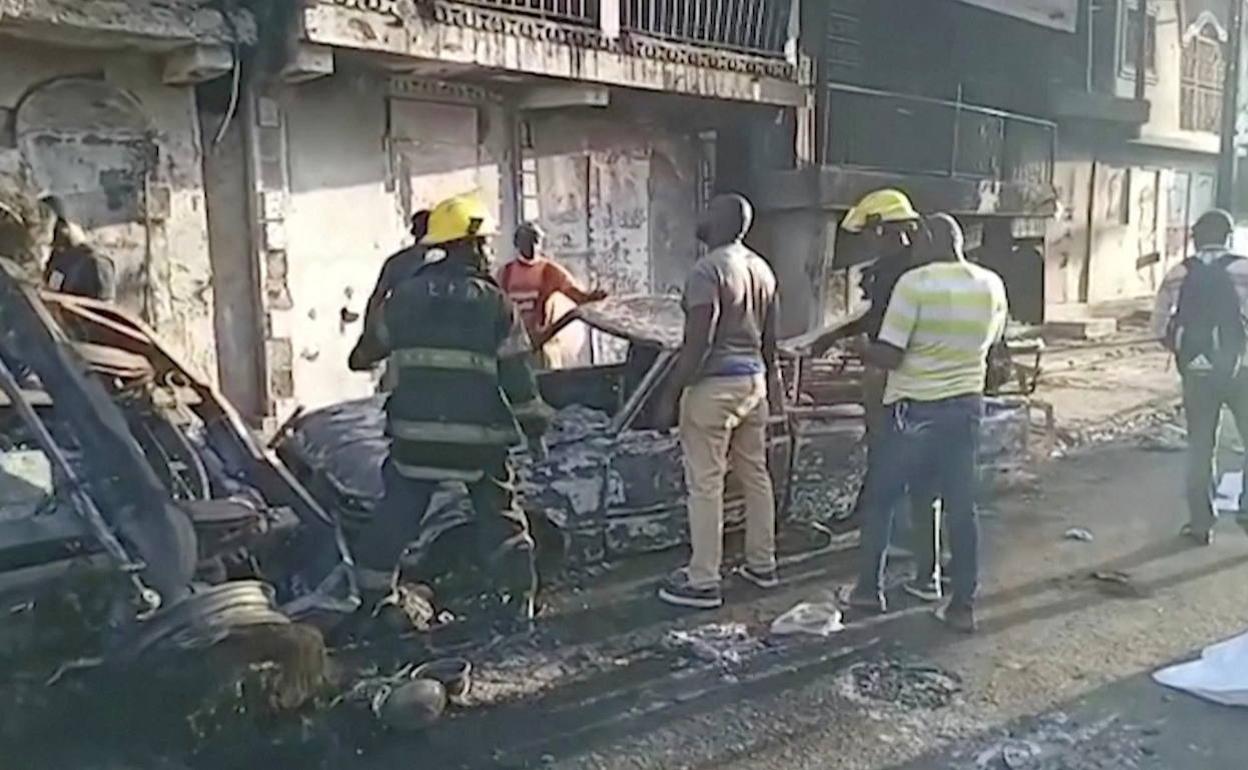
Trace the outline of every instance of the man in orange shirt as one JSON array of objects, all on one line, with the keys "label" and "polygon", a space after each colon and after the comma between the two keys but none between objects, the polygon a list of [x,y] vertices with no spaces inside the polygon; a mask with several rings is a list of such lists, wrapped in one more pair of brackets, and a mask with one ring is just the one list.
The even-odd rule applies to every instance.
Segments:
[{"label": "man in orange shirt", "polygon": [[[543,233],[536,223],[524,222],[516,230],[514,240],[517,258],[503,267],[499,276],[499,284],[517,309],[526,328],[532,338],[541,340],[545,331],[553,321],[550,301],[554,294],[561,293],[577,305],[606,298],[607,294],[604,290],[586,290],[580,287],[571,274],[562,266],[537,254],[543,239]],[[551,358],[545,346],[536,353],[539,368],[551,368]]]}]

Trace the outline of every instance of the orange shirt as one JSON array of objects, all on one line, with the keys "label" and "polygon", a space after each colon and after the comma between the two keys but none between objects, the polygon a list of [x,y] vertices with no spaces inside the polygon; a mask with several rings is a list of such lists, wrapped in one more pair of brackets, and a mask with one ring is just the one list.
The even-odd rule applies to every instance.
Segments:
[{"label": "orange shirt", "polygon": [[540,258],[530,262],[514,260],[503,267],[499,277],[500,286],[516,307],[528,331],[533,334],[550,325],[553,320],[550,316],[550,299],[557,291],[575,299],[580,293],[575,280],[565,268],[547,259]]}]

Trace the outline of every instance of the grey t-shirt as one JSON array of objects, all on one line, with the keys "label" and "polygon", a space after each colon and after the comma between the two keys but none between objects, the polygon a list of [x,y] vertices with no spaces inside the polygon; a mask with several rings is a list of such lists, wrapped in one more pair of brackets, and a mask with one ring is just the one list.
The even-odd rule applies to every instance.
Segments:
[{"label": "grey t-shirt", "polygon": [[686,282],[683,299],[684,310],[703,305],[713,305],[715,323],[712,349],[700,373],[701,377],[740,375],[763,373],[762,339],[770,314],[778,312],[776,279],[770,267],[762,258],[740,243],[734,243],[713,250],[696,262]]}]

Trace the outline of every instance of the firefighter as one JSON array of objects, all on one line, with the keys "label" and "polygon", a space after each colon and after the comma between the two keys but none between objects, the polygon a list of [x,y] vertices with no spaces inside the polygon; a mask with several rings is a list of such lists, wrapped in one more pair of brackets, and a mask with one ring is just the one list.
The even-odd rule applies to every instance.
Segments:
[{"label": "firefighter", "polygon": [[354,549],[364,611],[375,611],[392,592],[396,562],[407,544],[417,538],[430,497],[442,482],[461,482],[467,485],[474,510],[479,562],[504,608],[522,618],[531,617],[536,584],[533,543],[526,518],[515,502],[507,450],[523,435],[532,440],[540,438],[551,413],[540,397],[531,364],[531,343],[518,313],[490,274],[487,238],[495,232],[484,205],[474,197],[464,196],[445,200],[431,211],[422,245],[445,254],[443,259],[430,260],[394,288],[373,331],[362,344],[361,358],[375,363],[386,356],[399,377],[386,405],[391,451],[383,467],[385,495],[373,519],[361,533]]}]

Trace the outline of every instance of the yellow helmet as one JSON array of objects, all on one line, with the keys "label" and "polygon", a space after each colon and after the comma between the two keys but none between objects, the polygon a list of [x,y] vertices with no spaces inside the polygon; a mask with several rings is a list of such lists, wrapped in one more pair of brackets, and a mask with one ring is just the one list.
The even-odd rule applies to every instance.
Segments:
[{"label": "yellow helmet", "polygon": [[885,222],[895,222],[918,221],[921,217],[906,194],[896,189],[882,189],[867,194],[848,212],[840,226],[848,233],[861,233],[866,227]]},{"label": "yellow helmet", "polygon": [[495,234],[495,223],[484,203],[474,195],[462,195],[449,198],[437,204],[429,213],[427,231],[421,241],[421,245],[436,246],[467,238],[486,237]]}]

